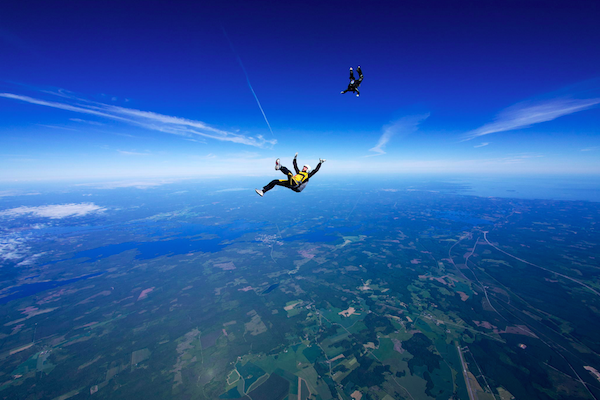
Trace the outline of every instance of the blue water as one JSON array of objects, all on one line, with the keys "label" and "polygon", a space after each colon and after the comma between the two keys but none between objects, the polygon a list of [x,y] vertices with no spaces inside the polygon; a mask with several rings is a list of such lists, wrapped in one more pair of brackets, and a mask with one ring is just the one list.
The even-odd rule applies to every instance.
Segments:
[{"label": "blue water", "polygon": [[202,234],[212,234],[217,235],[223,239],[221,240],[231,240],[236,239],[247,233],[259,231],[258,230],[266,224],[254,224],[241,220],[237,220],[229,224],[217,225],[206,225],[190,223],[187,223],[179,225],[175,228],[165,230],[164,232],[174,234],[175,237],[181,237]]},{"label": "blue water", "polygon": [[83,251],[76,253],[73,258],[88,258],[95,260],[118,254],[130,250],[137,250],[138,254],[136,258],[142,260],[150,259],[164,255],[170,255],[185,254],[198,251],[214,253],[219,251],[226,246],[221,244],[222,239],[197,240],[183,239],[172,239],[172,240],[149,242],[128,242],[110,245]]},{"label": "blue water", "polygon": [[22,285],[13,289],[16,291],[7,296],[0,299],[0,304],[5,304],[13,300],[14,300],[30,296],[40,292],[52,289],[65,285],[98,276],[103,274],[106,272],[100,272],[96,273],[90,274],[66,280],[54,281],[40,282]]},{"label": "blue water", "polygon": [[280,285],[278,284],[274,284],[272,285],[263,292],[263,294],[267,294],[274,290],[275,289]]},{"label": "blue water", "polygon": [[44,227],[40,229],[35,229],[30,232],[34,235],[43,235],[47,234],[60,235],[64,235],[72,233],[78,233],[94,231],[102,231],[106,230],[110,228],[110,226],[50,226],[48,227]]},{"label": "blue water", "polygon": [[[255,232],[261,228],[262,224],[250,224],[244,221],[235,221],[231,224],[215,225],[211,226],[198,224],[181,224],[174,228],[158,229],[148,236],[154,237],[167,235],[167,239],[148,242],[127,242],[108,245],[75,253],[74,258],[87,258],[94,260],[107,257],[131,250],[137,250],[136,259],[144,260],[166,255],[178,255],[193,252],[200,252],[214,253],[219,251],[229,244],[224,242],[237,239],[247,233]],[[215,235],[219,238],[201,239],[197,235]]]}]

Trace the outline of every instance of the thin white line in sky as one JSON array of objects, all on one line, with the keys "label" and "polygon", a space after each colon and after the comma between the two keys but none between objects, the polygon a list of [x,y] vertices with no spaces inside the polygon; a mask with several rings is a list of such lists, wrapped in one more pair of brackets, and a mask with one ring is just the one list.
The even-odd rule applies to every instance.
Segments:
[{"label": "thin white line in sky", "polygon": [[229,38],[223,26],[222,28],[223,32],[226,38],[227,39],[232,50],[245,75],[248,85],[256,101],[258,106],[273,137],[275,137],[273,131],[265,113],[257,96],[252,86],[247,72],[240,57],[239,56],[236,51],[231,40]]}]

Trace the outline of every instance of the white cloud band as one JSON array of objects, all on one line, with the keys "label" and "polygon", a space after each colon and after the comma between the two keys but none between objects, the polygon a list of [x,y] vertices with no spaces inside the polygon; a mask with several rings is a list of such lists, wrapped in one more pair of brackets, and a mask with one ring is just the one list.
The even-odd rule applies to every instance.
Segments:
[{"label": "white cloud band", "polygon": [[393,136],[407,135],[416,131],[419,124],[431,115],[429,113],[421,115],[409,116],[400,119],[384,127],[383,133],[380,137],[378,142],[375,147],[368,150],[377,154],[372,154],[369,156],[376,156],[386,154],[384,148]]},{"label": "white cloud band", "polygon": [[[276,144],[276,139],[268,140],[260,135],[253,137],[218,129],[205,124],[204,122],[133,109],[96,102],[92,102],[74,97],[60,94],[62,98],[69,99],[64,102],[49,101],[10,93],[0,93],[1,97],[78,113],[98,116],[143,127],[155,131],[189,137],[200,136],[212,139],[259,147],[266,147]],[[74,104],[66,103],[71,100]]]},{"label": "white cloud band", "polygon": [[486,124],[479,128],[467,133],[464,140],[470,140],[482,136],[494,133],[513,130],[521,128],[525,128],[538,123],[550,121],[563,116],[588,109],[600,104],[600,98],[592,98],[590,99],[556,99],[535,103],[526,102],[517,104],[499,113],[494,122]]},{"label": "white cloud band", "polygon": [[0,212],[0,217],[9,217],[32,216],[43,217],[53,219],[58,219],[70,217],[78,217],[93,213],[103,212],[107,209],[99,206],[98,206],[93,203],[69,203],[71,204],[53,205],[49,205],[34,207],[30,207],[24,206],[6,210]]}]

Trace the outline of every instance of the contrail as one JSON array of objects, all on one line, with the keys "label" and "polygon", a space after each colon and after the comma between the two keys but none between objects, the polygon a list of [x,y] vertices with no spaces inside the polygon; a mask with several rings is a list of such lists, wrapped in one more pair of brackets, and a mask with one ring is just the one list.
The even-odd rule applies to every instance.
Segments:
[{"label": "contrail", "polygon": [[230,40],[224,27],[221,27],[226,38],[227,39],[232,50],[245,75],[248,85],[256,101],[258,106],[273,137],[275,136],[266,115],[254,90],[250,82],[248,74],[242,62],[233,45],[232,41]]}]

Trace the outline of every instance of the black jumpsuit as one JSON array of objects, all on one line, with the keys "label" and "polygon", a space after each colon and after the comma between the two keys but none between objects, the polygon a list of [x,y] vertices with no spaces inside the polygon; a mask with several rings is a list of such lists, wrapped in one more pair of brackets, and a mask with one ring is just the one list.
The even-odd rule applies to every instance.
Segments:
[{"label": "black jumpsuit", "polygon": [[356,92],[358,96],[360,93],[358,89],[364,77],[362,73],[362,72],[360,65],[357,69],[357,71],[359,75],[359,79],[355,81],[353,71],[351,68],[350,73],[350,82],[347,89],[342,92],[342,94],[343,94],[349,91],[354,92]]},{"label": "black jumpsuit", "polygon": [[[262,189],[264,193],[272,189],[276,186],[281,186],[289,188],[294,191],[301,192],[308,181],[313,175],[317,173],[321,165],[320,161],[315,169],[308,173],[307,178],[301,184],[297,184],[293,178],[294,174],[288,169],[285,166],[281,166],[280,171],[284,174],[288,176],[288,179],[276,180],[278,179],[273,180]],[[294,157],[293,164],[296,174],[300,173],[297,163],[296,159]]]}]

